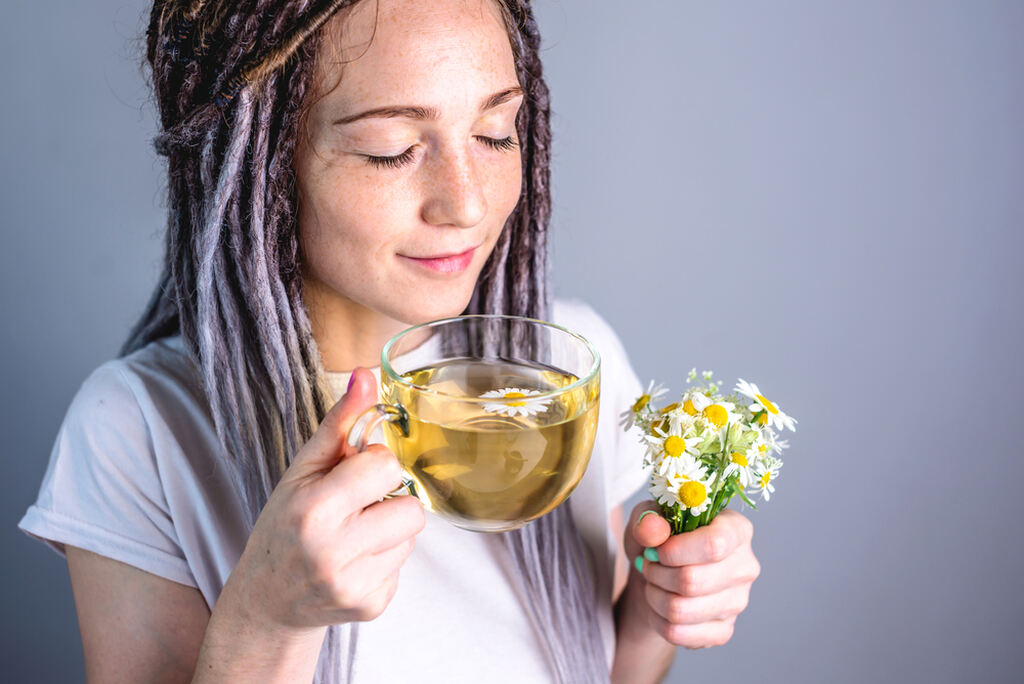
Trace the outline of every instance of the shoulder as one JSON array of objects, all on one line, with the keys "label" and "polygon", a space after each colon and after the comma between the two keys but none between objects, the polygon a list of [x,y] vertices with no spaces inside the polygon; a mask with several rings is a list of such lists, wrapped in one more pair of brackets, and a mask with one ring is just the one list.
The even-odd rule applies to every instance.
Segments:
[{"label": "shoulder", "polygon": [[204,393],[197,369],[185,349],[180,337],[172,337],[155,341],[126,356],[105,362],[89,374],[73,399],[67,417],[97,427],[113,419],[122,430],[129,427],[129,417],[134,416],[147,424],[163,418],[171,419],[176,412],[204,413]]},{"label": "shoulder", "polygon": [[631,393],[634,373],[626,351],[616,331],[603,317],[588,304],[578,299],[556,299],[552,308],[552,322],[562,326],[587,338],[597,349],[601,357],[602,367],[602,375],[606,380],[618,378],[625,384],[630,385],[629,389]]},{"label": "shoulder", "polygon": [[625,355],[622,344],[617,334],[610,324],[596,311],[587,303],[578,299],[565,299],[559,298],[554,301],[552,308],[552,322],[585,336],[596,347],[603,358],[610,355]]},{"label": "shoulder", "polygon": [[51,457],[50,475],[85,477],[108,494],[123,485],[147,491],[147,496],[154,496],[164,485],[167,471],[180,472],[185,461],[215,458],[218,452],[216,432],[198,373],[179,340],[170,338],[154,342],[126,356],[105,362],[90,373],[73,398],[65,414]]},{"label": "shoulder", "polygon": [[75,458],[88,458],[93,461],[117,460],[119,468],[138,468],[148,460],[139,458],[140,454],[157,452],[171,434],[192,432],[208,413],[204,408],[204,393],[196,370],[179,338],[166,338],[151,343],[126,356],[108,361],[95,368],[83,382],[68,407],[58,439],[57,450]]},{"label": "shoulder", "polygon": [[57,435],[36,503],[28,510],[19,527],[62,552],[66,544],[85,549],[182,584],[195,586],[196,580],[185,559],[174,511],[182,492],[202,491],[183,454],[200,451],[213,432],[196,419],[196,400],[192,393],[187,356],[171,342],[158,341],[132,354],[103,363],[89,374],[72,400]]}]

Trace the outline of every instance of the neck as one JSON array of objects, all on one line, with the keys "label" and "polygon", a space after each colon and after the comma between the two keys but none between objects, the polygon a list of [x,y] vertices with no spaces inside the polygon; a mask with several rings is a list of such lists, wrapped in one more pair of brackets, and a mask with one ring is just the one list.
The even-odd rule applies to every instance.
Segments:
[{"label": "neck", "polygon": [[381,350],[388,339],[407,327],[406,323],[396,320],[342,296],[312,279],[303,282],[303,295],[312,328],[312,332],[320,353],[324,369],[331,372],[349,372],[358,366],[371,367],[379,366]]}]

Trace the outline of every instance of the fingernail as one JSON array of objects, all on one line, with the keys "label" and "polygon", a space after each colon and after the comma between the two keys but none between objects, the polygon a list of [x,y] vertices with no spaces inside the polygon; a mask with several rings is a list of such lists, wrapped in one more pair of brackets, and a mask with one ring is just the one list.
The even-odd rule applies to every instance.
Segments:
[{"label": "fingernail", "polygon": [[636,525],[639,526],[645,516],[650,515],[656,514],[656,511],[652,510],[646,510],[638,517]]},{"label": "fingernail", "polygon": [[634,565],[638,572],[642,573],[644,557],[641,555],[634,558]]},{"label": "fingernail", "polygon": [[648,561],[653,562],[658,562],[659,558],[657,550],[653,548],[646,548],[643,555]]}]

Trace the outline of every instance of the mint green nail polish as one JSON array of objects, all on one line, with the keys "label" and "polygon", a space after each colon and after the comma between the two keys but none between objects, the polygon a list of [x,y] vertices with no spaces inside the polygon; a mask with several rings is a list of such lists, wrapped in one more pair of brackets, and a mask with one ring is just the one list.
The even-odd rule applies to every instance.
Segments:
[{"label": "mint green nail polish", "polygon": [[646,548],[643,555],[648,561],[655,562],[659,561],[658,553],[656,549],[652,548]]},{"label": "mint green nail polish", "polygon": [[635,568],[636,566],[637,571],[642,573],[644,557],[641,555],[635,558],[634,563]]},{"label": "mint green nail polish", "polygon": [[656,514],[656,511],[652,510],[647,510],[640,514],[640,515],[637,520],[637,524],[638,526],[645,516],[649,515]]}]

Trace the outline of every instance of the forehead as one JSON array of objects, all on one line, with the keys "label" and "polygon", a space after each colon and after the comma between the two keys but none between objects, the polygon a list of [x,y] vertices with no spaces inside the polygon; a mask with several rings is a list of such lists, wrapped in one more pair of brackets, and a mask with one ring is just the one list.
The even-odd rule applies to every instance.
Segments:
[{"label": "forehead", "polygon": [[335,17],[327,26],[317,58],[317,77],[321,91],[329,91],[323,99],[333,106],[357,105],[366,107],[406,104],[434,106],[442,110],[463,103],[477,105],[481,97],[517,84],[513,54],[501,12],[494,0],[362,0],[349,11]]}]

